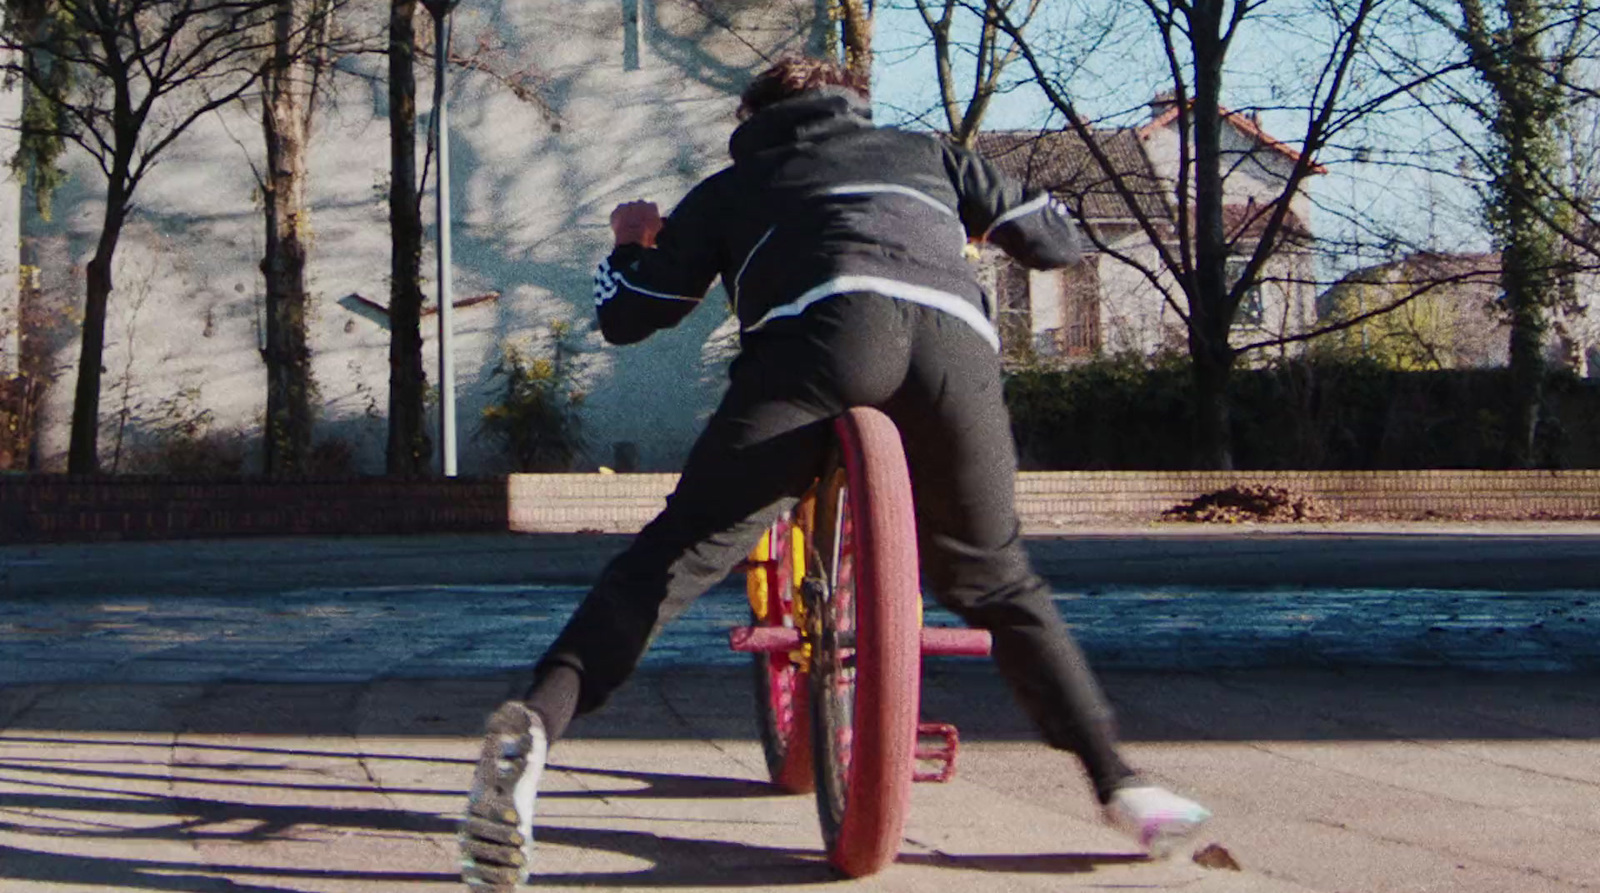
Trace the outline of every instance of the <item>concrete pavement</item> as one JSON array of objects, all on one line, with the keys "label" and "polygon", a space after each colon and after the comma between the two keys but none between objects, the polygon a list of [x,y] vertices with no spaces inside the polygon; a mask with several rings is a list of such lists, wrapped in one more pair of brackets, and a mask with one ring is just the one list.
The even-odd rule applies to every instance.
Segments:
[{"label": "concrete pavement", "polygon": [[[1600,595],[1600,534],[1566,526],[1558,531],[1338,531],[1232,534],[1112,532],[1033,544],[1117,704],[1130,756],[1155,778],[1198,796],[1219,814],[1201,841],[1227,846],[1245,871],[1207,869],[1185,860],[1150,864],[1100,822],[1073,759],[1040,747],[985,661],[940,660],[927,668],[923,715],[960,724],[964,750],[955,782],[917,787],[902,860],[876,879],[840,883],[821,862],[814,807],[806,797],[776,797],[762,782],[746,666],[716,648],[739,611],[737,598],[715,593],[664,635],[637,678],[603,711],[580,721],[556,752],[542,807],[536,886],[609,889],[757,890],[817,886],[846,890],[1105,890],[1535,893],[1600,889]],[[519,685],[519,669],[556,629],[580,591],[560,580],[583,578],[621,542],[613,538],[464,537],[0,548],[0,891],[454,891],[452,832],[483,715]],[[1290,583],[1271,592],[1231,591],[1258,574]],[[1324,584],[1385,585],[1437,587],[1351,593]]]}]

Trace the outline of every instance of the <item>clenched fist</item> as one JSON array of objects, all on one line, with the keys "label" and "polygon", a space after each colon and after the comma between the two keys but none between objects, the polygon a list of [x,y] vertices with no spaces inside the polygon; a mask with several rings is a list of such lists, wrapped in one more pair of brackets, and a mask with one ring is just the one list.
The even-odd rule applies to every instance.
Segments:
[{"label": "clenched fist", "polygon": [[611,212],[610,223],[616,244],[638,244],[648,247],[654,247],[656,236],[663,224],[657,204],[647,201],[631,201],[619,205]]}]

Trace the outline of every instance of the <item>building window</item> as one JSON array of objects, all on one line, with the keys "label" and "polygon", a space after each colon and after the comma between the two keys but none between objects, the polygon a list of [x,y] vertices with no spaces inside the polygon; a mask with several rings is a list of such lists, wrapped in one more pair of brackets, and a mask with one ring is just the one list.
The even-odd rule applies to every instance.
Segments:
[{"label": "building window", "polygon": [[1029,275],[1026,269],[1008,260],[1002,260],[995,271],[996,328],[1001,342],[1002,357],[1008,363],[1025,363],[1032,360],[1033,336],[1033,319],[1029,289]]},{"label": "building window", "polygon": [[1055,335],[1056,351],[1060,357],[1071,359],[1086,359],[1097,355],[1100,350],[1100,295],[1099,266],[1096,257],[1090,256],[1061,271],[1062,307],[1062,325]]},{"label": "building window", "polygon": [[[1265,310],[1262,293],[1262,288],[1259,280],[1250,286],[1241,299],[1233,321],[1235,325],[1261,326],[1265,320]],[[1248,257],[1231,257],[1227,259],[1226,271],[1228,288],[1232,289],[1242,276],[1249,262]]]}]

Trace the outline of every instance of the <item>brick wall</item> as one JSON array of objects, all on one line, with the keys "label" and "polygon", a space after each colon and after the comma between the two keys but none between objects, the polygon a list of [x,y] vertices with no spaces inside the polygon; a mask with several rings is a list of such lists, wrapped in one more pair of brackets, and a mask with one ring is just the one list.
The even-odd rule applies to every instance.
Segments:
[{"label": "brick wall", "polygon": [[607,532],[634,532],[663,508],[665,498],[676,485],[678,474],[516,474],[510,476],[508,485],[510,530],[521,532],[569,532],[583,530],[597,530]]},{"label": "brick wall", "polygon": [[1234,485],[1272,485],[1306,495],[1343,517],[1354,519],[1418,519],[1430,516],[1515,519],[1536,515],[1572,518],[1600,514],[1600,471],[1505,471],[1433,470],[1426,471],[1216,472],[1023,472],[1017,478],[1018,507],[1026,526],[1047,527],[1104,520],[1149,521],[1179,503]]},{"label": "brick wall", "polygon": [[[398,481],[371,478],[268,481],[261,479],[86,478],[0,474],[0,543],[280,535],[394,534],[511,531],[528,532],[635,531],[658,511],[678,479],[672,474],[528,474],[504,478]],[[1017,477],[1018,507],[1026,530],[1039,531],[1082,524],[1149,522],[1177,503],[1235,484],[1272,484],[1308,495],[1348,518],[1427,518],[1430,514],[1487,519],[1529,517],[1600,518],[1600,471],[1384,471],[1374,472],[1024,472]]]},{"label": "brick wall", "polygon": [[[1600,471],[1379,471],[1375,472],[1022,472],[1016,480],[1018,508],[1025,530],[1042,530],[1086,523],[1141,523],[1157,519],[1162,511],[1200,495],[1234,485],[1267,484],[1290,488],[1349,518],[1424,518],[1434,513],[1450,517],[1521,518],[1534,514],[1557,517],[1600,516]],[[528,532],[592,530],[620,532],[636,530],[658,511],[677,480],[675,475],[513,475],[509,484],[511,529]]]},{"label": "brick wall", "polygon": [[0,475],[0,542],[29,542],[196,538],[250,535],[355,534],[504,531],[508,514],[506,478],[405,481],[337,478],[290,480],[141,477],[91,477]]}]

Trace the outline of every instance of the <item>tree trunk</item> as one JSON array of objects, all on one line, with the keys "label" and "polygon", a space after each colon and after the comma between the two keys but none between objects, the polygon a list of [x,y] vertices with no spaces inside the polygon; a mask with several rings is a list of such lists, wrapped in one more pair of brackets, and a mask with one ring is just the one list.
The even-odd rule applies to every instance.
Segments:
[{"label": "tree trunk", "polygon": [[1234,358],[1229,339],[1235,308],[1226,277],[1227,244],[1223,218],[1224,195],[1221,148],[1221,98],[1225,47],[1222,42],[1222,0],[1197,0],[1190,15],[1195,84],[1190,116],[1193,147],[1193,276],[1189,295],[1191,315],[1189,337],[1194,376],[1196,423],[1195,461],[1198,468],[1224,470],[1233,468],[1228,383]]},{"label": "tree trunk", "polygon": [[1531,468],[1537,463],[1536,445],[1545,368],[1543,345],[1548,323],[1548,309],[1557,302],[1558,240],[1538,206],[1548,200],[1542,177],[1558,161],[1552,134],[1560,103],[1549,81],[1538,39],[1546,17],[1537,3],[1507,2],[1506,12],[1513,37],[1502,69],[1497,132],[1506,148],[1502,169],[1496,174],[1493,192],[1500,206],[1502,253],[1502,285],[1511,314],[1509,354],[1511,385],[1510,423],[1507,431],[1506,462],[1512,468]]},{"label": "tree trunk", "polygon": [[847,69],[861,78],[862,84],[870,84],[872,53],[873,19],[866,0],[837,0],[844,54],[843,62]]},{"label": "tree trunk", "polygon": [[1526,469],[1537,463],[1536,446],[1545,369],[1543,350],[1549,310],[1559,299],[1560,241],[1549,222],[1553,215],[1552,198],[1543,178],[1562,162],[1555,138],[1557,119],[1562,111],[1561,94],[1540,44],[1550,17],[1547,4],[1533,0],[1505,0],[1503,29],[1493,30],[1478,0],[1461,0],[1464,24],[1462,35],[1471,51],[1470,62],[1494,93],[1495,113],[1490,125],[1499,165],[1488,191],[1487,218],[1501,253],[1501,284],[1511,323],[1509,354],[1511,384],[1504,455],[1507,466]]},{"label": "tree trunk", "polygon": [[[1502,194],[1501,284],[1510,313],[1509,357],[1510,391],[1504,463],[1511,468],[1531,468],[1537,461],[1536,444],[1545,371],[1543,346],[1548,325],[1548,308],[1554,303],[1558,289],[1554,269],[1558,251],[1555,236],[1525,198],[1541,187],[1532,178],[1538,153],[1519,138],[1507,140],[1506,168],[1497,178],[1496,190]],[[1518,126],[1507,128],[1511,133],[1527,133],[1541,122],[1524,121]]]},{"label": "tree trunk", "polygon": [[305,286],[306,243],[303,238],[309,227],[309,211],[305,201],[306,155],[307,67],[293,46],[297,30],[297,6],[303,0],[278,0],[275,18],[275,52],[265,82],[263,117],[267,162],[264,187],[265,247],[261,268],[265,279],[267,399],[264,439],[264,470],[268,475],[304,474],[311,445],[313,420],[311,395],[314,388],[306,325],[308,299]]},{"label": "tree trunk", "polygon": [[1189,335],[1195,440],[1192,452],[1194,468],[1209,470],[1232,470],[1230,378],[1236,355],[1227,344],[1225,334],[1207,333],[1208,325],[1202,319],[1192,318]]},{"label": "tree trunk", "polygon": [[1548,326],[1546,310],[1555,300],[1555,237],[1533,206],[1541,189],[1536,171],[1545,170],[1538,144],[1548,138],[1533,97],[1517,85],[1531,75],[1507,71],[1499,129],[1506,148],[1506,165],[1494,178],[1494,194],[1499,196],[1501,228],[1501,287],[1510,310],[1510,410],[1506,433],[1506,465],[1519,470],[1534,466],[1534,446],[1539,430],[1539,405],[1544,387],[1544,332]]},{"label": "tree trunk", "polygon": [[69,443],[68,471],[72,474],[94,474],[98,469],[98,440],[99,410],[108,301],[113,288],[112,265],[120,234],[127,212],[127,196],[119,185],[126,181],[125,171],[113,171],[104,214],[102,229],[94,256],[87,265],[86,297],[81,346]]},{"label": "tree trunk", "polygon": [[419,282],[423,233],[417,182],[415,126],[414,19],[416,0],[396,0],[391,7],[389,47],[389,92],[391,144],[391,177],[389,203],[392,246],[390,296],[390,379],[387,472],[393,476],[416,476],[425,473],[431,447],[425,428],[424,395],[426,385],[420,320],[423,297]]},{"label": "tree trunk", "polygon": [[[1512,468],[1532,468],[1538,463],[1536,446],[1545,371],[1542,348],[1546,327],[1545,313],[1525,301],[1520,301],[1513,307],[1509,351],[1510,393],[1510,413],[1505,452],[1505,464]],[[1511,279],[1510,270],[1505,270],[1503,281]],[[1506,284],[1509,299],[1511,285]]]}]

